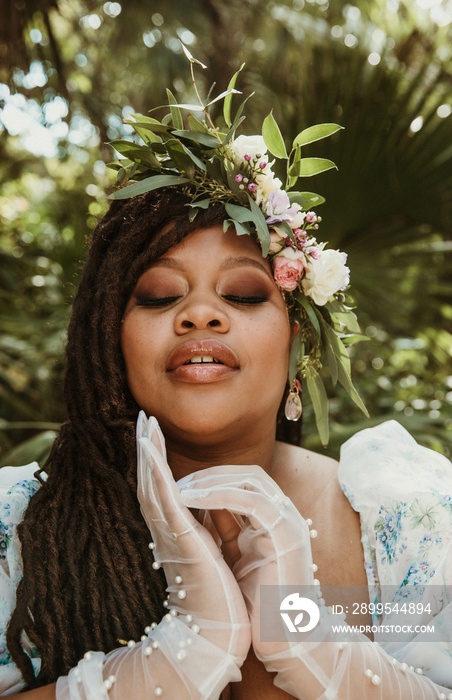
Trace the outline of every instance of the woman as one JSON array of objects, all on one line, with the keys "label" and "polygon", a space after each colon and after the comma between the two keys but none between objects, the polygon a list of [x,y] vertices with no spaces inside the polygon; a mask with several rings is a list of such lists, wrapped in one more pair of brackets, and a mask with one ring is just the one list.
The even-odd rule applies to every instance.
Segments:
[{"label": "woman", "polygon": [[[30,698],[208,698],[280,698],[447,698],[451,661],[441,643],[421,646],[434,654],[428,665],[436,684],[423,676],[415,645],[405,644],[392,659],[359,632],[333,632],[330,612],[319,602],[321,613],[314,634],[294,643],[289,633],[262,641],[259,594],[265,586],[317,586],[317,576],[322,585],[364,585],[363,620],[369,622],[366,567],[372,566],[361,544],[360,503],[369,493],[358,487],[354,511],[338,485],[336,462],[275,439],[288,431],[278,414],[290,371],[291,349],[301,336],[293,318],[294,298],[285,299],[276,280],[291,284],[287,263],[278,279],[277,266],[264,257],[256,236],[236,235],[243,214],[220,202],[198,207],[196,218],[187,215],[190,197],[185,189],[167,187],[114,204],[96,231],[75,302],[68,336],[66,394],[69,415],[47,463],[48,478],[17,484],[5,473],[5,498],[15,499],[4,575],[13,594],[21,575],[15,526],[18,522],[24,575],[17,587],[17,600],[5,598],[3,618],[9,618],[2,693],[16,693],[25,680]],[[359,439],[350,447],[343,471],[345,485],[354,489],[354,466],[365,448],[367,462],[395,435],[402,451],[424,459],[421,485],[447,473],[442,457],[432,454],[414,446],[394,429]],[[274,200],[269,222],[275,253],[292,261],[317,252],[311,238],[288,244]],[[321,292],[307,266],[296,274],[306,282],[306,295]],[[296,384],[290,387],[288,415],[298,406]],[[439,512],[437,523],[446,533],[451,509]],[[389,503],[391,495],[384,473],[377,485]],[[443,618],[450,608],[443,599],[433,613]],[[443,570],[449,563],[446,550],[438,544]],[[38,657],[42,666],[36,681],[33,667]],[[281,255],[290,246],[299,257]],[[363,522],[363,535],[375,524]],[[37,490],[23,515],[31,490]],[[346,604],[341,597],[327,603]]]}]

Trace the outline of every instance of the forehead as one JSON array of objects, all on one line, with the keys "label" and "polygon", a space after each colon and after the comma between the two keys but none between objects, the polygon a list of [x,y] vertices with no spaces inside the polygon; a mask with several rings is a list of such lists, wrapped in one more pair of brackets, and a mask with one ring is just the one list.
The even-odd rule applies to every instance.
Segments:
[{"label": "forehead", "polygon": [[213,265],[227,269],[249,265],[270,272],[270,264],[268,260],[262,257],[261,249],[255,240],[249,235],[238,236],[233,229],[229,229],[224,233],[221,225],[214,226],[197,229],[189,234],[179,243],[171,247],[155,264],[167,267],[183,266],[184,262],[200,266]]}]

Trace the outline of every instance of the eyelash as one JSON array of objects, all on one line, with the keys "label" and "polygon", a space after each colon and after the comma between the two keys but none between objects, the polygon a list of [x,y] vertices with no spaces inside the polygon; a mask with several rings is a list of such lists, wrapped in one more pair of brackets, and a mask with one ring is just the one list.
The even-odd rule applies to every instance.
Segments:
[{"label": "eyelash", "polygon": [[[138,305],[144,307],[157,308],[167,306],[181,298],[178,295],[173,297],[169,297],[150,299],[142,299],[138,300]],[[269,297],[263,296],[248,296],[244,297],[235,295],[225,295],[224,298],[228,301],[237,304],[248,304],[250,305],[263,303],[267,301]]]}]

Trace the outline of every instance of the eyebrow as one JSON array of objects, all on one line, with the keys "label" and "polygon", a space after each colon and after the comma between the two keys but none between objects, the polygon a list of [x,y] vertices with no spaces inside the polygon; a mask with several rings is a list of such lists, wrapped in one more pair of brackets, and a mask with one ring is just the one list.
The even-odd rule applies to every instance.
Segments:
[{"label": "eyebrow", "polygon": [[[238,266],[239,267],[251,266],[265,272],[271,278],[271,274],[265,265],[253,258],[245,256],[239,256],[237,257],[228,257],[220,266],[220,271],[228,270]],[[180,270],[184,270],[184,264],[176,258],[158,258],[152,265],[152,267],[159,266]]]}]

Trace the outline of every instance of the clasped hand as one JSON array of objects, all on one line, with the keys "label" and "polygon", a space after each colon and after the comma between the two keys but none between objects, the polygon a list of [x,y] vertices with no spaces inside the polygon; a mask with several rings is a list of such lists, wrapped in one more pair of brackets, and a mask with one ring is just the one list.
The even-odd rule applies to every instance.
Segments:
[{"label": "clasped hand", "polygon": [[[177,600],[176,570],[180,574],[184,565],[183,581],[192,614],[196,617],[224,622],[221,607],[228,618],[234,609],[237,620],[249,615],[254,652],[265,663],[267,658],[282,650],[287,644],[260,643],[260,625],[259,594],[261,585],[307,585],[313,583],[312,560],[308,526],[291,501],[261,467],[252,465],[240,466],[227,465],[209,468],[190,475],[180,481],[177,488],[166,460],[164,441],[154,418],[145,427],[142,416],[138,425],[138,435],[143,434],[145,439],[139,440],[139,499],[155,544],[154,556],[164,567],[172,603],[179,612],[184,612],[184,601]],[[194,518],[188,508],[209,511],[219,537],[224,559],[210,532]],[[210,624],[207,637],[216,644],[221,636]],[[154,466],[152,480],[146,472],[151,456]],[[151,518],[148,506],[143,509],[143,503],[153,503]],[[214,618],[209,608],[216,609]]]}]

